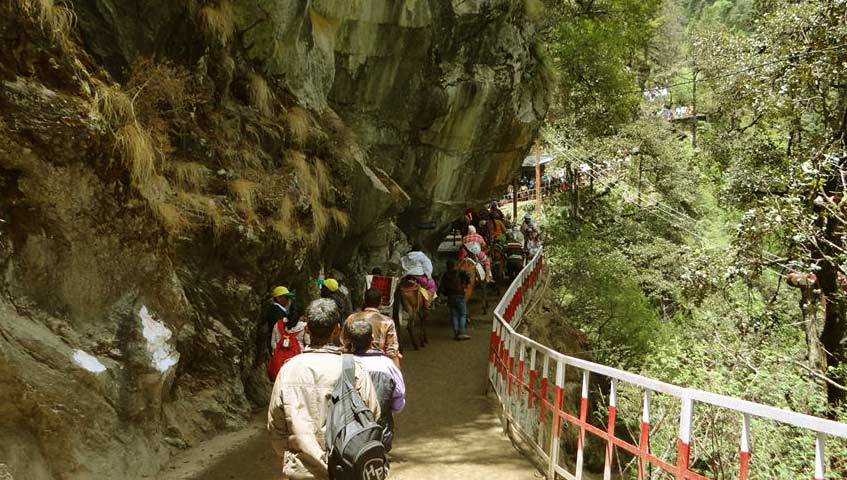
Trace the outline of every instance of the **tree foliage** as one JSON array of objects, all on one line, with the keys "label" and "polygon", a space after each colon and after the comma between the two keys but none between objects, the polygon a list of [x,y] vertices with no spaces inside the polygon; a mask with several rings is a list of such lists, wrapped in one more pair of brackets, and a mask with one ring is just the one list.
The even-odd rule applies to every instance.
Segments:
[{"label": "tree foliage", "polygon": [[[547,214],[548,252],[556,277],[556,297],[567,309],[567,318],[591,337],[593,358],[681,385],[713,391],[810,414],[844,419],[847,372],[847,267],[847,4],[847,0],[800,2],[785,0],[669,0],[639,7],[616,1],[613,7],[633,14],[628,28],[604,2],[558,2],[548,48],[559,69],[561,104],[544,139],[569,172],[579,173],[570,200]],[[753,424],[758,478],[792,479],[807,476],[813,455],[809,435],[765,421]],[[730,478],[737,473],[737,417],[706,407],[695,415],[694,468],[709,477]],[[655,105],[630,92],[668,84],[676,107],[693,101],[695,71],[698,108],[711,114],[698,124],[698,149],[690,146],[691,125],[654,118]],[[830,479],[847,475],[845,443],[830,442]],[[817,273],[816,288],[802,291],[786,286],[785,275],[793,271]],[[674,447],[674,430],[654,435],[656,452]],[[658,415],[676,415],[674,403],[657,400],[653,408]],[[636,413],[640,397],[623,393],[619,413],[630,400]],[[626,427],[637,430],[639,418],[621,414]],[[625,29],[618,38],[607,38],[613,25]]]},{"label": "tree foliage", "polygon": [[550,0],[547,2],[548,16],[545,32],[547,50],[555,65],[558,77],[557,101],[553,109],[558,120],[576,128],[595,134],[610,133],[612,127],[632,120],[637,111],[639,95],[633,92],[647,67],[647,48],[657,26],[657,18],[662,2],[657,0]]},{"label": "tree foliage", "polygon": [[[847,350],[843,344],[847,330],[845,302],[838,275],[844,275],[847,250],[844,234],[847,221],[842,203],[847,189],[847,69],[847,1],[826,0],[817,2],[774,1],[760,6],[759,19],[753,32],[742,34],[724,29],[700,34],[694,44],[699,53],[698,64],[714,96],[719,115],[705,139],[706,154],[719,167],[723,201],[747,211],[738,229],[739,262],[752,272],[774,266],[816,272],[825,307],[823,325],[811,321],[807,334],[817,336],[827,353],[818,366],[842,385],[847,384]],[[831,406],[845,401],[845,391],[831,384],[827,390]]]}]

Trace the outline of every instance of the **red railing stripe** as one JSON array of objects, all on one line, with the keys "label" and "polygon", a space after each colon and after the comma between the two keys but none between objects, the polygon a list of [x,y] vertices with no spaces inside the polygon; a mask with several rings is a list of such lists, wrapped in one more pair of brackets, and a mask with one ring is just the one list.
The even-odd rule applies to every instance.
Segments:
[{"label": "red railing stripe", "polygon": [[740,465],[739,480],[747,480],[748,476],[749,459],[750,455],[749,452],[743,452],[743,450],[740,454]]},{"label": "red railing stripe", "polygon": [[536,395],[535,388],[536,373],[534,369],[530,369],[529,374],[528,399],[528,408],[531,409],[533,408],[533,402]]},{"label": "red railing stripe", "polygon": [[646,456],[649,452],[649,446],[650,424],[642,421],[639,442],[639,448],[637,453],[632,453],[639,458],[639,463],[638,480],[646,480],[646,462],[645,460]]}]

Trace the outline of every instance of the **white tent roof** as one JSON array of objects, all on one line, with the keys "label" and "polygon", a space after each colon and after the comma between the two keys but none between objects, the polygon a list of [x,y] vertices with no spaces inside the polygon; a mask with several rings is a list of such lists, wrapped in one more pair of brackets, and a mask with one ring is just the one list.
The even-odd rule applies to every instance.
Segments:
[{"label": "white tent roof", "polygon": [[[533,154],[526,157],[525,158],[522,165],[524,167],[535,167],[537,159],[536,155]],[[556,158],[551,155],[546,153],[542,153],[540,157],[540,162],[542,165],[551,162]]]}]

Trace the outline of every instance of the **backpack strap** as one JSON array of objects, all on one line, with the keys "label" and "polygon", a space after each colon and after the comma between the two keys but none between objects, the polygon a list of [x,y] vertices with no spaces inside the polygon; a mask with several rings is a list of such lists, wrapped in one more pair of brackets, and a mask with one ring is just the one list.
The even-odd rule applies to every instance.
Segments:
[{"label": "backpack strap", "polygon": [[355,367],[354,358],[352,354],[342,354],[342,380],[349,382],[351,386],[355,385],[354,380],[354,373]]},{"label": "backpack strap", "polygon": [[285,331],[285,323],[284,319],[276,321],[275,327],[279,335],[279,340],[273,346],[274,351],[282,345],[282,341],[287,335]]}]

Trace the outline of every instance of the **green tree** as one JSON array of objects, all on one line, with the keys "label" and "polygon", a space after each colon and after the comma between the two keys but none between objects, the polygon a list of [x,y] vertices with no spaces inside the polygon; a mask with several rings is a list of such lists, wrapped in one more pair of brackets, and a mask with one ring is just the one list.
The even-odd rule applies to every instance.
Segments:
[{"label": "green tree", "polygon": [[702,33],[695,44],[704,78],[718,100],[719,119],[707,135],[706,152],[720,167],[724,201],[749,211],[739,229],[740,262],[754,269],[792,262],[788,267],[816,272],[825,307],[821,328],[809,321],[810,335],[816,335],[826,355],[821,368],[835,381],[826,387],[830,406],[845,403],[845,390],[836,384],[847,385],[847,324],[845,299],[839,278],[845,273],[844,263],[847,258],[845,199],[847,189],[847,68],[847,7],[843,0],[800,2],[784,1],[761,2],[755,30],[746,35],[724,31]]},{"label": "green tree", "polygon": [[637,113],[640,96],[637,92],[649,73],[648,48],[656,30],[662,4],[662,0],[548,0],[547,5],[548,20],[545,29],[546,50],[558,72],[558,86],[552,115],[555,120],[594,136],[612,133],[615,127],[632,120]]}]

